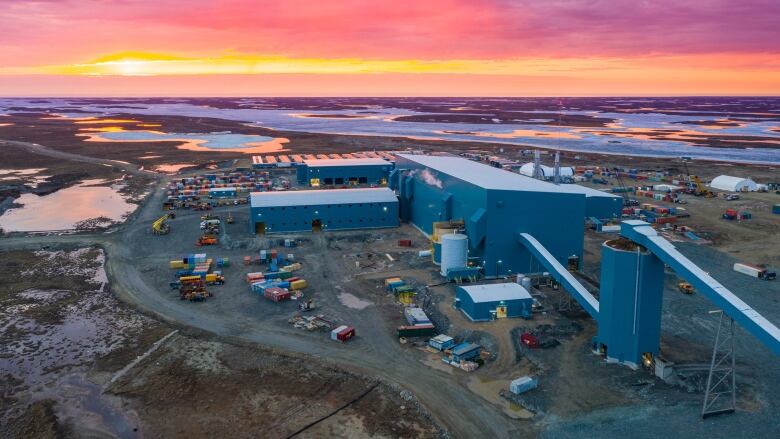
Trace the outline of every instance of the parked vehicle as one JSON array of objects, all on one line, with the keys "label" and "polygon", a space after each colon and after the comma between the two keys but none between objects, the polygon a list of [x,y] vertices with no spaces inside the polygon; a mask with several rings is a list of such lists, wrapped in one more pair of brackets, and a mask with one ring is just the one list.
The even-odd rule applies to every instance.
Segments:
[{"label": "parked vehicle", "polygon": [[775,272],[771,272],[764,268],[752,266],[747,264],[735,263],[733,267],[733,270],[740,273],[745,274],[758,279],[767,280],[773,280],[777,277]]}]

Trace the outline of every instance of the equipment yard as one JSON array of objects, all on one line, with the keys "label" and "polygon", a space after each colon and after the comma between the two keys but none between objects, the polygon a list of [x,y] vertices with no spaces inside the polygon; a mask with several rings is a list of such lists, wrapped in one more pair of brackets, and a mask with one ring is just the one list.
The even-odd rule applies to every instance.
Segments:
[{"label": "equipment yard", "polygon": [[[780,216],[771,212],[780,197],[775,191],[739,193],[739,200],[700,192],[691,171],[708,182],[733,166],[650,158],[639,172],[612,171],[632,164],[629,157],[588,155],[573,157],[572,177],[602,168],[576,185],[545,182],[488,165],[523,159],[518,151],[487,159],[468,155],[474,144],[460,144],[463,157],[406,153],[363,158],[353,143],[339,144],[340,158],[302,158],[312,165],[323,160],[387,160],[386,174],[351,179],[350,168],[296,179],[294,154],[317,154],[309,134],[301,151],[294,151],[296,138],[290,135],[293,152],[272,152],[286,157],[264,161],[243,157],[222,161],[172,175],[142,171],[136,164],[117,164],[118,170],[90,162],[95,145],[68,151],[68,173],[81,162],[88,176],[94,166],[115,178],[127,172],[138,208],[123,221],[107,228],[31,234],[13,231],[0,237],[0,305],[2,437],[497,437],[654,437],[662,429],[683,437],[779,436],[780,384],[777,325],[780,321],[780,282],[766,280],[780,265]],[[703,409],[716,337],[733,336],[735,405],[717,417]],[[688,175],[674,199],[642,195],[658,169],[657,184]],[[17,126],[13,148],[51,158],[63,151],[24,142]],[[750,174],[761,182],[777,177],[775,168],[753,166]],[[719,319],[735,321],[733,333],[723,329]],[[185,156],[177,148],[159,163]],[[47,121],[55,130],[65,130],[62,120]],[[390,151],[407,141],[396,140],[382,150]],[[166,124],[183,124],[183,119],[167,116]],[[134,153],[155,153],[156,149],[134,147]],[[30,116],[14,116],[19,125]]]}]

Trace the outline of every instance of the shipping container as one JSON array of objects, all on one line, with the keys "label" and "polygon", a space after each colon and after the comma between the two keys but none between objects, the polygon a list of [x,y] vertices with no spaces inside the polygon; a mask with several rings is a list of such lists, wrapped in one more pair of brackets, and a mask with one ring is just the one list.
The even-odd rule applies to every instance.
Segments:
[{"label": "shipping container", "polygon": [[400,337],[423,337],[432,335],[436,333],[436,328],[431,324],[426,325],[406,326],[399,326],[396,330],[396,334]]},{"label": "shipping container", "polygon": [[525,376],[524,377],[518,378],[510,382],[510,392],[514,394],[521,394],[533,389],[538,386],[538,379]]},{"label": "shipping container", "polygon": [[289,300],[291,296],[290,292],[284,289],[275,286],[273,287],[269,287],[265,289],[263,293],[264,297],[270,300],[275,302],[279,302]]},{"label": "shipping container", "polygon": [[343,325],[331,331],[331,340],[345,342],[354,337],[355,335],[355,329],[352,327]]},{"label": "shipping container", "polygon": [[389,283],[400,282],[402,281],[401,278],[395,277],[391,278],[386,278],[384,282],[385,282],[385,286],[389,286],[391,284]]},{"label": "shipping container", "polygon": [[307,283],[304,279],[301,279],[290,282],[290,289],[293,290],[299,290],[307,287]]}]

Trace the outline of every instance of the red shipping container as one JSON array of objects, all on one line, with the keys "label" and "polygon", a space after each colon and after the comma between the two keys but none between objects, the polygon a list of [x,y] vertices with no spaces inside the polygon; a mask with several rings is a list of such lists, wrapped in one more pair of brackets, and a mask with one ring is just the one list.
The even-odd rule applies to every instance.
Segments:
[{"label": "red shipping container", "polygon": [[525,344],[527,347],[532,348],[538,348],[539,346],[539,342],[538,338],[533,335],[529,333],[523,333],[520,337],[521,343]]},{"label": "red shipping container", "polygon": [[279,302],[289,300],[291,296],[290,292],[281,288],[277,287],[270,287],[265,289],[264,293],[264,297],[275,302]]},{"label": "red shipping container", "polygon": [[677,217],[657,217],[655,220],[656,223],[661,224],[672,223],[677,221]]},{"label": "red shipping container", "polygon": [[412,244],[411,240],[405,239],[403,239],[398,241],[398,245],[404,247],[411,247],[412,245]]},{"label": "red shipping container", "polygon": [[734,209],[726,209],[725,214],[726,212],[726,215],[732,216],[736,217],[737,215],[737,211]]},{"label": "red shipping container", "polygon": [[355,336],[355,329],[352,327],[348,327],[343,330],[337,333],[337,340],[340,341],[344,342],[350,339]]}]

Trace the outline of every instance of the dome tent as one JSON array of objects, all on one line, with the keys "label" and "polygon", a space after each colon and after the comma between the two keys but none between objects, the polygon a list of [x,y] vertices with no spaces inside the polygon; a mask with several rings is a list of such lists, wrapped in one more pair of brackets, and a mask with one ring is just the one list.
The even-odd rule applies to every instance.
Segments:
[{"label": "dome tent", "polygon": [[758,186],[754,181],[748,178],[737,177],[725,175],[720,175],[712,180],[709,186],[718,190],[735,192],[752,191],[758,191]]}]

